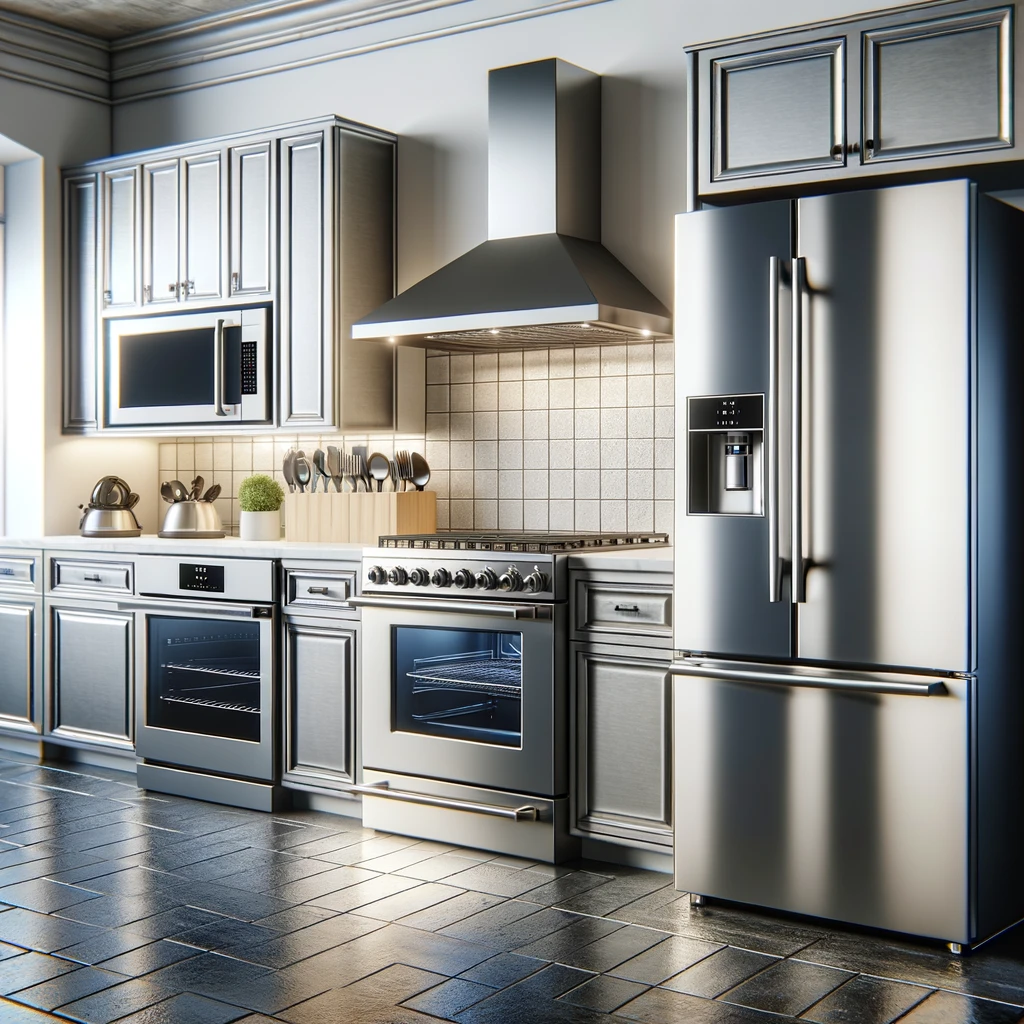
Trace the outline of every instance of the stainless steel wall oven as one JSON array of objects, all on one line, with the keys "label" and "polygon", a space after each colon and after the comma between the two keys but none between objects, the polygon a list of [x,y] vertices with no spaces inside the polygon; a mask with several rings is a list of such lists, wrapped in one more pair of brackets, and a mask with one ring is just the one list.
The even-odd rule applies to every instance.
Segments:
[{"label": "stainless steel wall oven", "polygon": [[212,559],[200,563],[163,556],[140,556],[136,562],[137,600],[131,603],[137,618],[137,715],[136,742],[139,784],[146,788],[257,809],[272,810],[276,791],[276,725],[277,721],[275,573],[272,560]]}]

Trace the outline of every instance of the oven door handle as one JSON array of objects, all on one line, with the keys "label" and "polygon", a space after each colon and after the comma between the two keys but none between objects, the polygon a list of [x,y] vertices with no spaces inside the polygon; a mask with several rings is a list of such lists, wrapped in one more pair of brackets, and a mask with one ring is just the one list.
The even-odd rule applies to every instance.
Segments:
[{"label": "oven door handle", "polygon": [[[205,618],[242,618],[257,621],[272,621],[274,617],[273,605],[221,605],[215,602],[192,602],[174,598],[159,598],[150,600],[143,599],[129,602],[117,602],[117,610],[127,612],[154,612],[168,614],[190,616],[198,615]],[[270,610],[263,612],[264,607]]]},{"label": "oven door handle", "polygon": [[499,817],[517,821],[537,821],[541,815],[539,809],[531,805],[512,807],[458,800],[392,789],[389,782],[385,781],[380,783],[354,785],[349,788],[351,792],[423,805]]},{"label": "oven door handle", "polygon": [[542,619],[551,617],[551,608],[541,605],[537,606],[513,604],[453,601],[449,600],[413,599],[366,597],[353,597],[348,599],[348,605],[359,608],[374,608],[419,611],[429,611],[456,612],[519,619]]}]

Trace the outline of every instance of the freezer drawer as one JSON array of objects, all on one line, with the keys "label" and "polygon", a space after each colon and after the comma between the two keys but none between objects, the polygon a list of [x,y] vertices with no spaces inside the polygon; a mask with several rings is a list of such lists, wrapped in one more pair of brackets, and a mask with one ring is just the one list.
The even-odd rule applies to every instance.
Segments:
[{"label": "freezer drawer", "polygon": [[683,891],[967,944],[973,938],[969,910],[969,739],[975,681],[949,678],[840,674],[765,667],[763,676],[748,664],[686,665],[674,664],[673,699],[676,734],[688,736],[675,750],[675,884]]}]

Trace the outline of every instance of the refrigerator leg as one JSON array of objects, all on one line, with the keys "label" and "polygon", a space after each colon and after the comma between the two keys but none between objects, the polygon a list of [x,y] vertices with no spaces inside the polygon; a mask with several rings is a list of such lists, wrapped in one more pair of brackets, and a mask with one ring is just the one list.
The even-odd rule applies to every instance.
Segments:
[{"label": "refrigerator leg", "polygon": [[690,903],[691,907],[702,907],[706,905],[706,897],[700,894],[690,893]]},{"label": "refrigerator leg", "polygon": [[948,949],[953,955],[960,956],[965,954],[968,950],[964,945],[958,942],[950,942],[946,944]]}]

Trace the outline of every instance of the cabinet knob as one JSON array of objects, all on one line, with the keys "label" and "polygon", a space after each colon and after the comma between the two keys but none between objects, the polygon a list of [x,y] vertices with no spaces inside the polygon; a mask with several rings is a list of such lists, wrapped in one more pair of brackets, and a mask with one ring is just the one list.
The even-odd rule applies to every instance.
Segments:
[{"label": "cabinet knob", "polygon": [[875,142],[871,139],[867,139],[864,143],[864,147],[866,151],[874,150],[875,146]]},{"label": "cabinet knob", "polygon": [[103,293],[103,300],[105,304],[111,304],[113,299],[111,290],[105,290]]},{"label": "cabinet knob", "polygon": [[195,293],[195,283],[192,279],[182,283],[183,290],[185,295],[190,295]]},{"label": "cabinet knob", "polygon": [[167,287],[170,293],[176,294],[178,289],[178,283],[172,283]]},{"label": "cabinet knob", "polygon": [[834,160],[842,161],[844,154],[844,147],[842,143],[837,143],[831,147],[830,154]]},{"label": "cabinet knob", "polygon": [[860,144],[856,141],[849,144],[847,148],[847,152],[851,154],[858,154],[860,151]]}]

